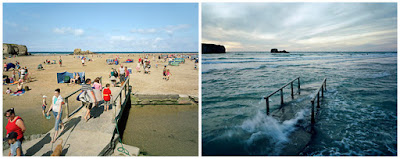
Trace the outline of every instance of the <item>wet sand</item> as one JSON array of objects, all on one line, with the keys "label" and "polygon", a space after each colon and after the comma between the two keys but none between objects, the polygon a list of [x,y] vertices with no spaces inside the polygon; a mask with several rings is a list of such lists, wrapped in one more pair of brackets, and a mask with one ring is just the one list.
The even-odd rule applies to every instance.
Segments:
[{"label": "wet sand", "polygon": [[[12,96],[4,93],[8,87],[14,91],[17,85],[3,85],[3,112],[12,107],[14,107],[17,115],[21,116],[24,119],[27,130],[25,136],[36,134],[42,134],[53,128],[54,124],[54,117],[52,116],[50,120],[45,119],[41,112],[42,98],[43,94],[47,96],[47,103],[50,104],[55,88],[60,88],[63,97],[80,88],[80,85],[68,86],[66,83],[58,84],[56,76],[58,72],[86,72],[86,78],[93,79],[100,76],[103,76],[103,84],[110,83],[108,75],[112,68],[118,68],[119,65],[106,65],[106,59],[111,58],[115,58],[117,54],[101,54],[100,57],[88,55],[88,57],[95,61],[86,61],[86,66],[81,66],[81,61],[74,56],[70,55],[62,55],[63,64],[61,68],[58,64],[53,64],[47,65],[42,63],[46,59],[59,61],[60,54],[55,56],[51,55],[47,56],[43,55],[27,56],[7,59],[3,59],[3,62],[12,62],[19,61],[22,67],[27,66],[30,74],[34,81],[29,83],[25,83],[24,86],[28,86],[32,89],[21,96]],[[120,62],[129,58],[134,59],[135,63],[119,63],[133,69],[133,73],[130,77],[134,93],[161,94],[180,94],[198,96],[198,70],[194,70],[194,61],[186,60],[186,63],[179,66],[168,66],[172,74],[171,78],[168,82],[162,79],[162,75],[163,65],[167,65],[167,63],[153,61],[152,56],[149,56],[152,66],[150,70],[152,74],[143,74],[143,67],[141,73],[137,73],[135,69],[139,57],[145,56],[141,54],[119,54]],[[70,113],[79,105],[74,96],[69,99],[70,105]],[[37,71],[38,64],[43,64],[45,70]],[[12,71],[2,73],[11,77]],[[3,128],[7,122],[3,116]],[[158,69],[154,66],[158,62]],[[3,137],[5,134],[5,129],[3,129]]]},{"label": "wet sand", "polygon": [[157,105],[158,106],[149,105],[145,106],[132,106],[123,139],[123,143],[139,147],[141,152],[143,155],[158,156],[160,155],[165,156],[198,156],[198,105],[183,105],[175,106],[167,105],[169,106]]}]

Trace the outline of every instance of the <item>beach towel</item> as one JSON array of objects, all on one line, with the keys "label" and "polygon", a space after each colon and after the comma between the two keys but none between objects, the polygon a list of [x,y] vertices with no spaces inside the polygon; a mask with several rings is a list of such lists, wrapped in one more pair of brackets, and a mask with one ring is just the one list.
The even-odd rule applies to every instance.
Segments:
[{"label": "beach towel", "polygon": [[25,90],[23,89],[20,91],[19,91],[9,94],[12,96],[20,96],[24,94],[25,92]]},{"label": "beach towel", "polygon": [[18,81],[14,81],[13,83],[3,83],[3,85],[13,85],[18,84]]},{"label": "beach towel", "polygon": [[93,91],[95,95],[97,103],[98,102],[99,102],[103,100],[102,95],[102,91],[95,89]]}]

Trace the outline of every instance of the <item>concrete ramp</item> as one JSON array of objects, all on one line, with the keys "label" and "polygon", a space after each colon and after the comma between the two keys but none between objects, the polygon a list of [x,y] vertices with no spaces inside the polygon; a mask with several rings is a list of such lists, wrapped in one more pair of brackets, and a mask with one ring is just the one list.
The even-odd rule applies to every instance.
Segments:
[{"label": "concrete ramp", "polygon": [[290,141],[284,145],[284,147],[280,155],[287,156],[292,156],[299,155],[304,149],[308,144],[311,141],[313,132],[311,125],[311,102],[310,102],[312,94],[315,92],[319,85],[319,83],[313,83],[311,84],[307,84],[301,85],[301,94],[295,94],[293,100],[288,94],[287,96],[289,97],[284,99],[284,105],[279,107],[279,108],[272,111],[270,115],[282,123],[293,119],[298,118],[299,113],[301,112],[303,116],[295,125],[296,129],[290,133],[289,137]]}]

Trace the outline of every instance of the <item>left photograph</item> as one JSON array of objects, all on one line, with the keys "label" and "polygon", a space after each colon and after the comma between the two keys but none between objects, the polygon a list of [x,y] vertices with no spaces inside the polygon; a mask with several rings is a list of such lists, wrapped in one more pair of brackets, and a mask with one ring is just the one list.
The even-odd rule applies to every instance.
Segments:
[{"label": "left photograph", "polygon": [[198,156],[198,93],[199,89],[198,54],[198,3],[3,3],[3,148],[3,156]]}]

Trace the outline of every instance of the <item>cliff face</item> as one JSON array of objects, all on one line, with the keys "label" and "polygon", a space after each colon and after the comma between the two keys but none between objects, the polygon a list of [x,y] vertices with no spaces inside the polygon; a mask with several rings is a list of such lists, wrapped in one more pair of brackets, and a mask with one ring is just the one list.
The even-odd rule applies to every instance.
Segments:
[{"label": "cliff face", "polygon": [[79,48],[76,49],[74,49],[74,53],[72,54],[77,55],[83,55],[92,54],[96,54],[88,50],[84,51],[83,51]]},{"label": "cliff face", "polygon": [[225,47],[221,45],[209,44],[202,43],[202,52],[203,54],[218,53],[226,53]]},{"label": "cliff face", "polygon": [[28,50],[26,46],[25,45],[9,44],[3,43],[3,55],[31,55],[28,52]]}]

